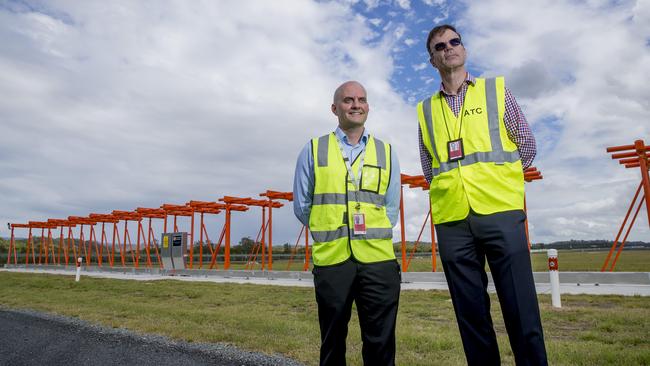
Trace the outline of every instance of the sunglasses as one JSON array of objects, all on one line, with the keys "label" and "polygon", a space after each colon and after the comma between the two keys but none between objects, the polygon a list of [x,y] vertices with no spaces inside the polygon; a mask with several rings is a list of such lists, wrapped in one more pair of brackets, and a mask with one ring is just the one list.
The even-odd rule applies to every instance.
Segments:
[{"label": "sunglasses", "polygon": [[[433,48],[434,48],[435,51],[442,51],[446,49],[447,47],[447,43],[445,42],[440,42],[435,44]],[[448,44],[452,47],[456,47],[462,44],[461,39],[459,38],[454,38],[449,40]]]}]

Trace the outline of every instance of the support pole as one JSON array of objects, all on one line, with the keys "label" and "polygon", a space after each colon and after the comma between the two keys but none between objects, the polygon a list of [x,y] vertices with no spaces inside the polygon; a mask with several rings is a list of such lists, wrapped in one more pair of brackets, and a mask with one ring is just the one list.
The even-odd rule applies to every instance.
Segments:
[{"label": "support pole", "polygon": [[273,221],[272,220],[272,210],[273,206],[269,204],[269,214],[268,235],[268,270],[271,271],[273,270],[273,255],[272,236],[272,226]]},{"label": "support pole", "polygon": [[190,242],[189,253],[190,251],[189,268],[191,269],[193,268],[194,246],[194,221],[195,217],[194,212],[192,212],[191,217],[191,223],[190,238]]},{"label": "support pole", "polygon": [[310,256],[309,237],[309,230],[308,226],[305,226],[305,261],[303,271],[308,271],[310,264]]},{"label": "support pole", "polygon": [[[428,216],[430,220],[431,240],[432,262],[432,272],[436,272],[437,270],[437,246],[435,232],[435,228],[433,220],[433,215]],[[429,201],[429,210],[431,214],[431,205]]]},{"label": "support pole", "polygon": [[406,267],[406,251],[405,228],[404,209],[403,190],[403,186],[401,186],[400,205],[400,220],[401,242],[401,247],[402,265],[401,267],[403,271]]},{"label": "support pole", "polygon": [[34,265],[35,263],[35,256],[33,242],[32,228],[30,225],[29,231],[27,244],[26,249],[26,260],[25,264],[29,264],[28,260],[29,258],[29,252],[31,246],[32,254],[32,260]]},{"label": "support pole", "polygon": [[200,235],[199,246],[200,244],[199,251],[199,269],[203,268],[202,267],[203,255],[203,244],[204,246],[203,237],[203,233],[205,229],[204,224],[204,214],[202,211],[200,214]]},{"label": "support pole", "polygon": [[17,264],[17,259],[16,254],[15,243],[14,228],[15,227],[11,226],[11,234],[10,243],[7,260],[7,264],[10,264],[11,255],[13,250],[14,260],[14,264]]},{"label": "support pole", "polygon": [[636,152],[638,156],[639,164],[641,171],[642,182],[645,195],[646,210],[648,223],[650,227],[650,179],[648,171],[648,162],[646,154],[646,150],[649,148],[644,145],[643,140],[635,140],[635,146]]},{"label": "support pole", "polygon": [[[265,237],[266,235],[266,207],[262,205],[262,212],[261,235],[261,239],[260,243],[262,252],[261,265],[261,270],[264,271],[265,267],[265,262],[268,254],[269,261],[268,266],[269,270],[271,269],[270,258],[270,253],[266,253]],[[270,217],[271,213],[271,208],[269,208],[269,222],[271,219]]]},{"label": "support pole", "polygon": [[620,245],[616,255],[612,263],[610,270],[612,273],[614,269],[620,255],[622,251],[627,240],[627,238],[632,228],[637,217],[641,207],[643,203],[643,198],[645,197],[642,197],[638,205],[634,215],[632,219],[625,235]]},{"label": "support pole", "polygon": [[612,255],[616,248],[619,242],[620,237],[626,225],[631,212],[635,204],[639,194],[642,187],[642,182],[637,189],[633,199],[629,207],[625,217],[620,227],[614,242],[611,247],[605,260],[601,268],[601,272],[605,272],[610,260]]},{"label": "support pole", "polygon": [[[224,269],[229,271],[230,267],[230,226],[231,216],[230,207],[226,207],[225,228],[225,238],[226,244],[225,242],[224,261]],[[226,205],[229,206],[231,205]]]}]

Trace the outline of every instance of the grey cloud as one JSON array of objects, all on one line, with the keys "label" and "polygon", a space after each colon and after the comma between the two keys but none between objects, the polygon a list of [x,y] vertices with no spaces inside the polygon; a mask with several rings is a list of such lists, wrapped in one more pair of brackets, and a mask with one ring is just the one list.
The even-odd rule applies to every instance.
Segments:
[{"label": "grey cloud", "polygon": [[[382,42],[369,47],[364,40],[374,32],[365,25],[359,24],[346,6],[336,3],[291,2],[292,6],[248,2],[199,4],[164,2],[153,6],[144,3],[122,2],[102,3],[49,2],[47,12],[24,9],[17,13],[0,8],[0,35],[6,41],[0,54],[0,120],[2,124],[0,175],[3,203],[0,215],[13,223],[143,206],[156,207],[163,203],[183,203],[193,199],[214,200],[225,195],[257,196],[266,189],[291,190],[295,157],[309,138],[334,130],[336,121],[329,109],[333,89],[348,78],[360,79],[369,85],[383,85],[393,66]],[[278,211],[277,240],[289,240],[297,223],[289,206]],[[258,224],[258,212],[242,214],[233,237],[255,234],[250,227]],[[389,90],[377,89],[376,98],[400,99]],[[377,114],[372,123],[379,130],[387,121]],[[330,55],[347,55],[354,63]],[[9,235],[3,226],[0,235]]]},{"label": "grey cloud", "polygon": [[522,98],[528,98],[533,99],[538,97],[545,93],[553,92],[557,88],[567,86],[558,79],[557,74],[552,73],[546,65],[542,62],[534,60],[529,60],[520,66],[509,71],[507,75],[507,84],[515,96]]}]

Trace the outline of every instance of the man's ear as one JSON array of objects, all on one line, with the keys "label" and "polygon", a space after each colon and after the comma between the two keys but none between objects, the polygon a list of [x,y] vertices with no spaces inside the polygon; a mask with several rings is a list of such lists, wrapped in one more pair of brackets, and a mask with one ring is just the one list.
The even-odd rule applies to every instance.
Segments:
[{"label": "man's ear", "polygon": [[331,110],[334,115],[337,115],[336,109],[336,105],[334,104],[331,105]]},{"label": "man's ear", "polygon": [[429,61],[432,66],[436,69],[437,69],[437,66],[436,65],[433,57],[430,57]]}]

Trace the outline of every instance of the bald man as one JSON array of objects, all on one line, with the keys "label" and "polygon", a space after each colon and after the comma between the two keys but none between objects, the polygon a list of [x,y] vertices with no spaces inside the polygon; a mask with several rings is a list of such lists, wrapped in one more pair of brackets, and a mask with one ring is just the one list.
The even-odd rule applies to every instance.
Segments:
[{"label": "bald man", "polygon": [[369,134],[365,126],[369,111],[366,89],[357,81],[348,81],[336,89],[330,111],[338,118],[338,126],[335,131],[307,143],[298,158],[294,180],[294,211],[298,219],[310,229],[314,242],[312,249],[314,281],[321,335],[320,365],[346,365],[346,339],[352,306],[355,301],[359,319],[363,344],[362,353],[364,365],[395,365],[395,330],[400,288],[400,268],[395,256],[392,239],[392,229],[397,220],[400,192],[400,171],[397,157],[391,146]]}]

